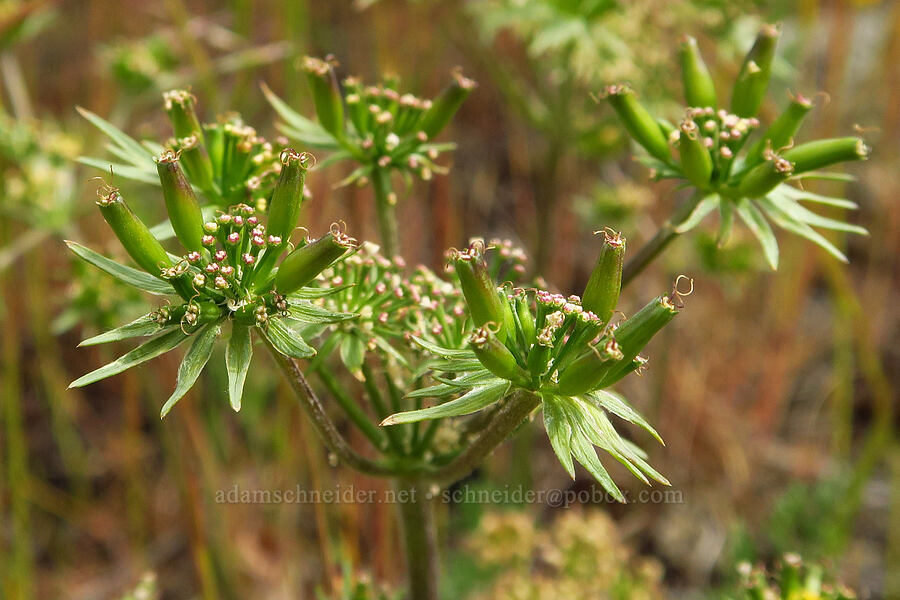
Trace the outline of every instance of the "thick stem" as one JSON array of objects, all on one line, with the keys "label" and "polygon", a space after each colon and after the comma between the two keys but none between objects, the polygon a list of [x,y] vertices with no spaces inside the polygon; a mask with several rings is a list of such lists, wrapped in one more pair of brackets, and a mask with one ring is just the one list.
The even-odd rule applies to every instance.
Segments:
[{"label": "thick stem", "polygon": [[626,262],[623,272],[621,284],[623,288],[649,265],[679,234],[676,230],[678,226],[686,220],[703,196],[698,192],[683,202],[660,228],[651,240],[641,247],[635,256]]},{"label": "thick stem", "polygon": [[264,336],[260,336],[268,350],[290,385],[315,429],[328,449],[332,453],[342,462],[353,469],[370,475],[387,477],[402,475],[408,470],[393,467],[367,459],[353,450],[328,417],[322,405],[294,360],[278,352]]},{"label": "thick stem", "polygon": [[444,487],[464,478],[482,463],[486,457],[510,435],[529,415],[540,403],[540,397],[528,390],[517,389],[505,400],[502,406],[476,439],[450,463],[426,475],[429,481]]},{"label": "thick stem", "polygon": [[434,514],[434,499],[429,497],[424,484],[420,481],[401,480],[397,481],[396,488],[406,562],[410,600],[438,600],[439,562]]},{"label": "thick stem", "polygon": [[375,193],[376,209],[379,232],[382,245],[382,255],[392,259],[398,254],[399,246],[398,227],[396,213],[396,198],[393,194],[390,181],[390,171],[376,166],[372,173],[372,180]]}]

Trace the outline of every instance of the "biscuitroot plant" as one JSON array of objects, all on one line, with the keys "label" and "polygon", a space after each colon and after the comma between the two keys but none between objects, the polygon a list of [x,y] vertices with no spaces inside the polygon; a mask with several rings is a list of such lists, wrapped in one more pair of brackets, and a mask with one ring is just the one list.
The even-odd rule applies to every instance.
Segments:
[{"label": "biscuitroot plant", "polygon": [[[99,190],[97,206],[137,268],[117,263],[74,242],[68,244],[77,255],[129,285],[170,299],[136,321],[84,341],[85,346],[147,336],[148,340],[115,361],[74,381],[73,386],[84,386],[147,361],[190,341],[172,393],[160,412],[165,416],[199,377],[219,336],[228,331],[225,355],[230,405],[238,411],[255,344],[265,349],[279,368],[330,454],[340,463],[369,475],[387,477],[408,493],[399,505],[411,599],[436,600],[439,566],[434,515],[435,492],[468,476],[501,443],[539,412],[553,451],[572,478],[579,462],[614,499],[626,499],[596,451],[597,447],[644,482],[669,482],[648,463],[646,452],[614,427],[614,420],[636,425],[661,442],[659,434],[613,387],[645,365],[644,348],[679,312],[690,285],[680,281],[638,310],[618,306],[621,289],[677,235],[717,207],[725,219],[736,211],[761,238],[771,258],[773,240],[760,210],[812,238],[809,225],[836,225],[797,207],[810,197],[790,183],[820,168],[865,154],[860,141],[832,140],[787,148],[797,127],[778,119],[748,151],[738,157],[765,89],[774,38],[767,28],[757,41],[737,82],[734,107],[720,114],[692,44],[684,52],[691,110],[675,135],[643,111],[628,88],[612,87],[607,96],[661,177],[678,177],[695,190],[691,199],[626,267],[624,236],[609,228],[600,232],[597,262],[581,295],[559,294],[542,281],[523,281],[523,253],[509,242],[473,240],[465,249],[448,251],[446,273],[408,267],[395,251],[396,218],[392,200],[376,193],[384,247],[354,241],[338,224],[318,239],[291,240],[304,196],[304,181],[312,156],[287,149],[276,152],[257,136],[221,146],[219,138],[230,139],[228,124],[197,127],[192,97],[183,93],[166,96],[177,137],[166,147],[138,143],[94,115],[84,114],[113,138],[112,152],[128,163],[112,167],[140,179],[154,173],[169,218],[163,229],[149,230],[110,185]],[[353,79],[337,88],[331,62],[306,62],[319,123],[300,117],[269,93],[288,135],[333,150],[332,159],[348,158],[361,163],[353,178],[388,181],[390,170],[434,169],[432,137],[444,126],[472,86],[460,79],[432,103],[398,95],[390,84],[366,89]],[[164,248],[168,228],[181,247],[175,255]],[[348,443],[347,428],[360,431],[360,448]],[[704,81],[706,96],[695,96]]]}]

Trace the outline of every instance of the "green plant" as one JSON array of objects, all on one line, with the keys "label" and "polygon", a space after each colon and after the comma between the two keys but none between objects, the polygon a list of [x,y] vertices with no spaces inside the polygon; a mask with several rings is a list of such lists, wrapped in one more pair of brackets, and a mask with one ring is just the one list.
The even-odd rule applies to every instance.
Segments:
[{"label": "green plant", "polygon": [[802,180],[817,179],[848,181],[853,177],[821,170],[834,165],[868,158],[869,149],[860,137],[835,138],[796,144],[794,139],[813,103],[802,95],[794,96],[781,115],[750,143],[753,134],[761,125],[757,115],[766,95],[779,32],[775,26],[763,25],[736,78],[727,110],[723,105],[693,38],[687,37],[679,50],[684,94],[688,106],[678,127],[652,116],[637,99],[630,86],[609,85],[603,94],[635,142],[648,153],[639,160],[649,167],[653,178],[678,180],[692,192],[626,268],[625,281],[635,276],[649,261],[679,235],[691,230],[712,212],[718,211],[720,220],[718,245],[728,242],[736,214],[758,240],[772,269],[778,266],[778,244],[769,222],[807,239],[846,263],[845,254],[812,227],[862,234],[867,234],[864,228],[811,212],[802,203],[812,203],[849,209],[857,208],[852,201],[812,193],[802,189]]},{"label": "green plant", "polygon": [[[752,149],[734,161],[763,94],[774,41],[765,29],[737,82],[739,105],[723,116],[716,111],[707,78],[691,45],[685,53],[687,94],[705,106],[692,108],[678,135],[679,155],[673,158],[665,129],[638,104],[629,89],[613,85],[606,94],[632,134],[649,153],[659,176],[682,178],[695,192],[658,235],[626,266],[624,236],[604,229],[596,265],[581,295],[561,295],[529,284],[497,283],[521,278],[522,254],[501,241],[493,258],[481,239],[448,253],[449,274],[445,277],[423,267],[410,273],[396,251],[397,225],[390,182],[391,170],[422,176],[435,170],[435,155],[449,146],[432,143],[473,86],[461,76],[434,102],[399,95],[393,83],[364,88],[354,79],[337,87],[332,61],[305,61],[319,123],[304,119],[267,91],[288,135],[334,152],[324,162],[349,158],[360,164],[350,180],[374,185],[384,254],[372,244],[358,244],[336,224],[327,235],[291,246],[311,155],[286,149],[277,154],[266,141],[232,121],[200,127],[190,93],[167,93],[166,106],[176,137],[167,147],[138,143],[90,112],[84,115],[113,139],[112,152],[123,162],[112,169],[125,178],[159,181],[169,222],[155,231],[146,227],[112,186],[100,188],[97,205],[125,250],[140,269],[124,266],[71,241],[68,246],[80,257],[125,282],[153,294],[178,298],[129,324],[84,341],[89,345],[147,336],[151,339],[112,363],[74,381],[73,386],[86,385],[142,363],[193,339],[178,372],[175,391],[160,411],[164,416],[199,377],[223,328],[232,330],[225,354],[231,405],[238,410],[256,340],[269,351],[329,452],[337,461],[366,474],[391,478],[405,499],[399,504],[411,598],[429,600],[437,598],[438,558],[433,512],[434,492],[467,476],[540,408],[553,451],[572,478],[578,461],[616,500],[626,500],[595,451],[598,446],[644,482],[668,480],[648,464],[646,453],[615,430],[610,415],[639,426],[660,440],[651,425],[611,387],[646,363],[640,352],[683,306],[679,282],[626,320],[615,317],[621,289],[678,234],[714,208],[752,216],[755,203],[786,192],[788,179],[861,154],[860,142],[843,140],[799,146],[782,154],[766,151],[766,140],[782,141],[769,128],[758,157]],[[322,387],[371,447],[355,449],[319,399]],[[760,219],[744,217],[771,256],[771,239]],[[695,133],[709,123],[720,133],[710,150]],[[183,249],[170,255],[163,245],[169,230]],[[204,216],[204,207],[219,208],[217,216]],[[295,359],[309,359],[302,369]],[[82,159],[100,167],[99,159]]]},{"label": "green plant", "polygon": [[742,590],[736,597],[751,600],[777,599],[786,600],[849,600],[856,598],[856,594],[841,584],[835,583],[833,578],[821,565],[807,564],[797,554],[785,554],[777,567],[772,571],[754,567],[748,563],[743,563],[738,566]]}]

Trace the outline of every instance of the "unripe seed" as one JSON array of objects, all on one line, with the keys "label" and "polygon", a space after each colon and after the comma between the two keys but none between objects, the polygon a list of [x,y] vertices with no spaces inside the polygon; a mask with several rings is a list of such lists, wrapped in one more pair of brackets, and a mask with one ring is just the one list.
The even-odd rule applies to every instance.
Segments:
[{"label": "unripe seed", "polygon": [[324,60],[306,56],[303,61],[303,68],[306,72],[313,99],[318,120],[325,130],[337,137],[343,136],[344,122],[343,105],[334,70],[336,63],[332,57],[328,57]]},{"label": "unripe seed", "polygon": [[837,163],[868,159],[870,149],[860,137],[845,137],[814,141],[799,145],[783,153],[784,158],[794,163],[794,173],[801,173],[831,166]]},{"label": "unripe seed", "polygon": [[700,137],[699,128],[695,122],[690,120],[686,120],[681,123],[680,128],[681,133],[679,145],[679,155],[682,169],[689,181],[699,188],[703,188],[709,183],[713,168],[712,158]]},{"label": "unripe seed", "polygon": [[625,85],[613,85],[606,88],[605,97],[620,117],[626,129],[633,138],[653,156],[666,163],[671,163],[671,155],[669,145],[664,134],[657,123],[650,114],[637,100],[633,91]]},{"label": "unripe seed", "polygon": [[764,99],[771,75],[771,67],[779,34],[778,28],[772,24],[762,26],[752,47],[746,56],[734,86],[731,103],[731,111],[741,117],[752,117],[756,115]]},{"label": "unripe seed", "polygon": [[286,257],[279,267],[275,277],[275,285],[280,294],[289,294],[309,284],[324,270],[343,255],[347,250],[356,247],[356,241],[345,234],[334,228],[332,232],[304,246],[299,247]]},{"label": "unripe seed", "polygon": [[475,325],[480,327],[490,323],[496,323],[498,328],[495,334],[501,341],[505,341],[509,331],[507,314],[508,304],[501,298],[496,286],[492,280],[483,257],[483,244],[475,243],[467,250],[457,252],[450,257],[450,262],[454,267],[456,272],[471,315]]},{"label": "unripe seed", "polygon": [[619,232],[604,231],[604,241],[594,268],[582,296],[582,306],[587,310],[595,314],[599,319],[605,323],[611,318],[619,299],[626,242]]},{"label": "unripe seed", "polygon": [[564,395],[575,396],[596,388],[599,383],[615,365],[619,364],[622,359],[622,352],[615,339],[608,339],[603,345],[596,348],[592,348],[586,353],[572,362],[559,377],[559,392]]},{"label": "unripe seed", "polygon": [[291,149],[284,149],[281,154],[282,167],[279,180],[274,189],[269,204],[269,213],[267,227],[268,232],[283,241],[288,239],[296,226],[298,221],[300,208],[303,198],[303,189],[309,158],[308,153],[298,153]]},{"label": "unripe seed", "polygon": [[213,168],[206,148],[203,131],[196,114],[194,96],[185,90],[171,90],[163,94],[165,109],[171,122],[188,175],[202,190],[211,190],[215,188],[213,181]]},{"label": "unripe seed", "polygon": [[785,110],[770,126],[762,138],[753,145],[747,153],[746,164],[751,166],[756,164],[762,160],[766,148],[776,152],[789,145],[799,129],[804,118],[814,105],[810,100],[801,95],[796,95]]},{"label": "unripe seed", "polygon": [[521,385],[526,384],[530,379],[526,372],[520,367],[513,355],[498,337],[492,327],[496,327],[495,322],[480,327],[474,331],[470,339],[470,344],[474,353],[483,366],[499,377]]},{"label": "unripe seed", "polygon": [[160,180],[167,212],[174,231],[179,241],[188,251],[199,251],[203,246],[202,241],[204,226],[202,213],[192,188],[181,168],[178,157],[174,152],[168,151],[156,158],[158,176]]},{"label": "unripe seed", "polygon": [[712,78],[705,64],[699,51],[696,39],[687,35],[681,45],[679,55],[681,66],[684,91],[686,101],[690,106],[703,107],[716,107],[717,103],[716,94]]},{"label": "unripe seed", "polygon": [[794,170],[794,166],[789,160],[772,155],[771,159],[753,168],[743,177],[738,188],[738,193],[743,197],[755,198],[762,197],[789,178]]},{"label": "unripe seed", "polygon": [[171,267],[172,263],[163,247],[146,226],[133,212],[122,199],[117,189],[111,188],[101,195],[97,203],[103,216],[128,254],[140,267],[153,276],[160,277],[161,269]]},{"label": "unripe seed", "polygon": [[445,88],[423,115],[419,124],[419,130],[425,133],[428,139],[434,138],[444,129],[463,102],[478,85],[474,80],[464,77],[460,71],[454,71],[453,76],[454,80],[449,86]]}]

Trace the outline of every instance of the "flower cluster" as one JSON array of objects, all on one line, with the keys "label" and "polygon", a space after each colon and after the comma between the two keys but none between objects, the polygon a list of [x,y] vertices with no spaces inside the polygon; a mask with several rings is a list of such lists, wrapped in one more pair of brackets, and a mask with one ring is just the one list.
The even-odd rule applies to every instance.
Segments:
[{"label": "flower cluster", "polygon": [[797,145],[794,139],[813,103],[802,95],[795,95],[788,106],[767,128],[763,128],[757,116],[767,90],[779,32],[776,27],[768,25],[762,28],[736,79],[728,109],[721,107],[713,81],[693,38],[687,38],[681,46],[680,54],[685,98],[688,104],[682,121],[676,126],[654,118],[637,100],[633,91],[626,85],[608,85],[604,95],[631,136],[649,154],[641,160],[652,169],[655,177],[684,179],[696,192],[671,222],[676,233],[683,233],[693,228],[716,209],[720,216],[719,245],[724,244],[731,233],[735,212],[762,245],[767,260],[774,270],[778,262],[778,246],[769,222],[816,243],[841,260],[846,260],[843,254],[812,227],[866,234],[863,228],[814,213],[802,204],[807,202],[850,208],[857,206],[848,200],[809,193],[790,184],[805,179],[847,179],[843,175],[818,171],[840,163],[867,159],[869,150],[861,138],[852,137],[818,140]]},{"label": "flower cluster", "polygon": [[548,435],[561,462],[574,478],[573,457],[586,467],[616,498],[625,499],[596,456],[592,446],[601,446],[645,482],[648,476],[665,484],[666,480],[643,460],[643,456],[617,434],[607,416],[608,412],[641,426],[658,438],[654,430],[622,397],[606,389],[647,363],[639,354],[652,337],[678,314],[681,293],[676,290],[656,298],[629,319],[613,324],[613,317],[620,293],[625,240],[616,232],[606,231],[597,264],[582,296],[565,296],[547,291],[497,287],[487,268],[483,243],[477,241],[464,250],[453,252],[450,261],[457,275],[474,328],[467,348],[445,347],[420,338],[415,341],[442,359],[433,364],[434,370],[445,373],[437,385],[414,392],[415,397],[456,398],[433,407],[391,415],[383,424],[388,425],[469,414],[483,409],[507,396],[514,387],[540,395]]},{"label": "flower cluster", "polygon": [[316,351],[306,343],[301,332],[308,324],[324,324],[354,317],[350,314],[330,312],[311,302],[323,292],[306,287],[323,271],[356,246],[356,242],[335,225],[328,234],[292,249],[290,238],[298,219],[309,155],[288,149],[282,151],[280,176],[268,199],[268,223],[264,223],[249,204],[238,203],[219,213],[214,220],[204,222],[198,201],[182,167],[180,156],[169,149],[155,159],[165,204],[174,235],[185,251],[181,256],[171,255],[134,212],[128,207],[117,189],[106,185],[98,191],[97,206],[126,251],[142,271],[119,264],[71,241],[68,245],[77,255],[119,279],[151,293],[178,296],[178,304],[163,306],[131,323],[84,341],[84,346],[137,337],[154,336],[150,340],[111,363],[77,379],[71,386],[80,387],[108,377],[171,350],[189,338],[194,339],[180,367],[176,389],[162,409],[163,417],[193,385],[211,355],[213,345],[226,321],[232,325],[226,355],[231,405],[239,410],[243,386],[252,353],[250,333],[254,327],[277,352],[296,358],[311,357]]},{"label": "flower cluster", "polygon": [[[466,98],[476,86],[475,82],[455,71],[453,82],[435,99],[420,98],[412,94],[398,92],[398,80],[389,80],[376,85],[364,85],[357,77],[346,77],[339,87],[335,72],[336,62],[331,56],[324,59],[306,57],[301,65],[307,76],[315,106],[318,123],[309,120],[296,113],[270,91],[266,90],[269,100],[284,121],[280,129],[288,137],[312,146],[337,151],[329,160],[351,158],[361,165],[343,183],[374,181],[375,185],[390,188],[385,175],[393,170],[428,180],[435,173],[446,172],[435,162],[440,153],[453,148],[453,144],[436,144],[432,141],[444,128]],[[396,197],[387,189],[391,202],[396,202]]]},{"label": "flower cluster", "polygon": [[171,90],[163,94],[164,108],[173,129],[173,135],[164,146],[149,142],[138,142],[108,122],[88,110],[80,109],[81,114],[111,138],[110,150],[120,162],[114,163],[102,158],[82,157],[81,162],[125,178],[152,183],[159,183],[150,157],[174,153],[179,157],[187,179],[193,187],[200,192],[202,204],[225,208],[240,203],[248,204],[261,214],[266,212],[268,198],[279,177],[282,165],[271,143],[257,133],[255,129],[245,124],[238,113],[230,113],[211,123],[201,124],[196,112],[196,98],[187,90]]}]

